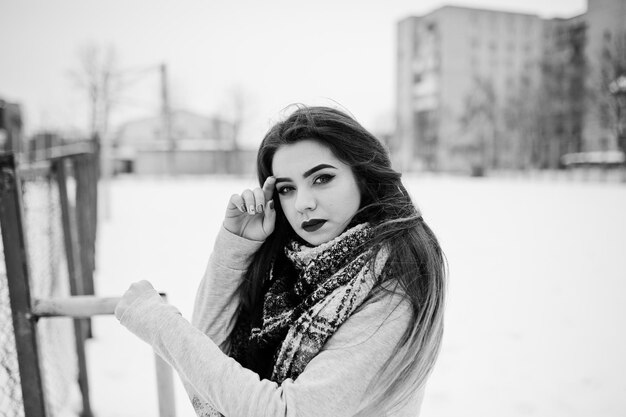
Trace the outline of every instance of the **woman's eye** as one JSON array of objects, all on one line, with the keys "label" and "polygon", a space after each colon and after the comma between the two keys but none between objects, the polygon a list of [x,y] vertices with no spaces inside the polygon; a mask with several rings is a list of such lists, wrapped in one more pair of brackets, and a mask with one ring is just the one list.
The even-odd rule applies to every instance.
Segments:
[{"label": "woman's eye", "polygon": [[286,194],[294,189],[290,186],[281,186],[283,187],[278,187],[278,193],[282,195]]},{"label": "woman's eye", "polygon": [[327,174],[323,174],[314,179],[314,184],[324,184],[330,182],[334,177],[333,175]]}]

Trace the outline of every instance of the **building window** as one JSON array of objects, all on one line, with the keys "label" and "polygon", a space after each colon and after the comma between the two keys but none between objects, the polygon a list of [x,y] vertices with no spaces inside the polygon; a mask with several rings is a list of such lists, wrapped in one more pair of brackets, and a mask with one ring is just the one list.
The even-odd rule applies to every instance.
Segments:
[{"label": "building window", "polygon": [[507,50],[512,53],[514,53],[516,49],[516,43],[512,41],[509,41],[507,44]]},{"label": "building window", "polygon": [[511,15],[513,14],[509,15],[507,20],[508,20],[507,24],[508,26],[507,28],[509,32],[510,33],[514,32],[517,27],[517,23],[515,19],[515,15]]},{"label": "building window", "polygon": [[532,45],[530,43],[526,43],[524,46],[524,53],[529,56],[531,55],[532,51]]},{"label": "building window", "polygon": [[471,54],[470,57],[469,61],[470,67],[474,68],[475,67],[478,65],[478,60],[475,54]]},{"label": "building window", "polygon": [[506,78],[506,85],[508,89],[513,90],[515,89],[516,85],[516,80],[514,77],[510,76]]},{"label": "building window", "polygon": [[470,24],[474,29],[478,28],[479,25],[480,27],[480,13],[478,12],[471,12],[469,18],[470,16]]},{"label": "building window", "polygon": [[497,15],[493,14],[489,17],[489,19],[491,30],[495,32],[496,31],[499,29],[499,23],[497,19]]}]

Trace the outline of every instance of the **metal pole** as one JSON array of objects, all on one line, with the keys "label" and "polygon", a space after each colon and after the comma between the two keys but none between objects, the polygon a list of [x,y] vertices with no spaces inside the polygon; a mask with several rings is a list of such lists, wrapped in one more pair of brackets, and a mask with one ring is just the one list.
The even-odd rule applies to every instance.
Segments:
[{"label": "metal pole", "polygon": [[[77,257],[78,251],[78,239],[76,227],[76,217],[70,208],[67,187],[66,158],[61,158],[54,161],[53,169],[55,173],[58,185],[62,216],[63,234],[71,295],[76,295],[83,294],[83,281],[80,277],[80,268]],[[81,415],[83,417],[92,417],[92,413],[90,403],[89,388],[85,347],[85,341],[86,337],[85,330],[85,320],[81,319],[74,319],[75,344],[78,363],[78,382],[82,396],[83,409]]]},{"label": "metal pole", "polygon": [[167,170],[169,174],[173,174],[175,171],[174,162],[175,142],[172,134],[171,117],[171,110],[169,100],[167,77],[167,67],[165,63],[160,65],[161,77],[161,86],[162,108],[162,122],[164,138],[167,144]]},{"label": "metal pole", "polygon": [[29,281],[29,271],[21,202],[21,187],[15,171],[15,162],[13,154],[0,155],[0,226],[2,233],[9,292],[21,384],[25,417],[46,417],[46,411],[41,372],[39,365],[38,343],[36,328],[36,321],[31,314],[31,303]]},{"label": "metal pole", "polygon": [[[159,355],[155,353],[156,378],[157,380],[157,390],[159,410],[159,417],[175,417],[176,413],[174,387],[173,371],[169,364],[162,359]],[[160,293],[164,300],[167,301],[167,298],[165,294]]]},{"label": "metal pole", "polygon": [[159,417],[175,417],[176,413],[174,389],[173,378],[173,371],[169,364],[162,359],[159,355],[155,353],[155,361],[158,398]]}]

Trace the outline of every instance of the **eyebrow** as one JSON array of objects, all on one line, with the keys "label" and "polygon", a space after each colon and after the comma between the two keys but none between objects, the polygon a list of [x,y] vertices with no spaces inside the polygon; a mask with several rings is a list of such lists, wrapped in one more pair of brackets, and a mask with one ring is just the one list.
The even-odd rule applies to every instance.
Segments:
[{"label": "eyebrow", "polygon": [[[330,168],[337,169],[337,168],[331,165],[327,164],[320,164],[304,172],[302,176],[304,178],[306,178],[318,171],[325,168]],[[291,181],[291,179],[286,177],[280,177],[276,178],[276,183],[283,182],[287,182]]]}]

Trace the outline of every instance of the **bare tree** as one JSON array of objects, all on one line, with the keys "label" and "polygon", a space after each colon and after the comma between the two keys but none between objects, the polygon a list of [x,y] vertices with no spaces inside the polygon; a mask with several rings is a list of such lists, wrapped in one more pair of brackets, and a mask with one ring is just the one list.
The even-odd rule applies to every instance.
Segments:
[{"label": "bare tree", "polygon": [[242,136],[245,131],[246,125],[249,120],[253,103],[253,99],[249,91],[240,85],[234,85],[225,93],[225,104],[222,108],[222,117],[233,125],[233,147],[236,151],[240,149]]},{"label": "bare tree", "polygon": [[498,162],[497,147],[496,143],[498,135],[498,119],[495,90],[493,84],[489,79],[477,77],[469,94],[465,97],[464,112],[461,118],[461,124],[470,137],[469,142],[457,145],[455,150],[463,153],[469,157],[472,175],[482,176],[486,168],[493,168],[497,166]]},{"label": "bare tree", "polygon": [[252,112],[253,110],[254,100],[249,90],[238,84],[230,87],[224,94],[219,114],[223,121],[227,122],[232,126],[231,149],[232,151],[226,167],[227,171],[233,173],[243,173],[244,165],[242,146],[242,140],[247,133],[246,131],[250,126],[250,122],[253,116]]},{"label": "bare tree", "polygon": [[626,31],[621,31],[616,36],[607,31],[604,35],[604,43],[602,52],[601,69],[601,82],[598,101],[600,114],[600,120],[603,127],[608,130],[614,132],[617,148],[626,154],[626,87],[623,86],[626,78]]},{"label": "bare tree", "polygon": [[78,62],[77,68],[70,70],[70,77],[76,86],[84,91],[87,95],[90,109],[90,117],[89,128],[92,135],[103,137],[108,133],[110,117],[116,95],[119,91],[119,84],[116,76],[117,64],[117,54],[114,46],[103,47],[93,42],[80,47],[77,52]]},{"label": "bare tree", "polygon": [[588,94],[586,83],[588,68],[585,56],[585,51],[587,40],[587,30],[585,22],[560,22],[551,28],[551,38],[540,62],[540,82],[531,102],[534,107],[530,113],[534,119],[536,133],[531,152],[531,162],[534,167],[556,169],[562,167],[561,159],[564,154],[583,151],[583,126]]},{"label": "bare tree", "polygon": [[100,164],[103,181],[103,193],[102,198],[104,219],[110,219],[110,200],[109,179],[114,171],[111,144],[107,137],[108,133],[110,117],[115,98],[121,89],[117,72],[116,51],[113,46],[103,47],[93,42],[82,46],[77,50],[78,63],[77,68],[70,70],[69,75],[75,85],[86,93],[88,99],[90,111],[90,120],[89,124],[90,136],[97,138],[100,142]]},{"label": "bare tree", "polygon": [[509,96],[504,109],[504,124],[506,132],[508,149],[507,160],[510,168],[519,169],[527,169],[539,166],[540,157],[541,127],[541,120],[545,110],[546,97],[538,87],[532,83],[529,77],[521,76],[520,86]]}]

